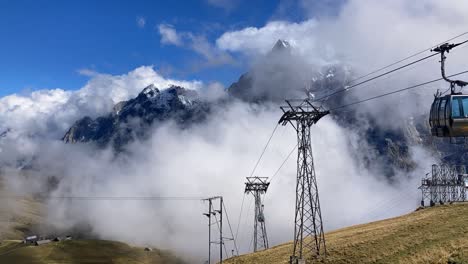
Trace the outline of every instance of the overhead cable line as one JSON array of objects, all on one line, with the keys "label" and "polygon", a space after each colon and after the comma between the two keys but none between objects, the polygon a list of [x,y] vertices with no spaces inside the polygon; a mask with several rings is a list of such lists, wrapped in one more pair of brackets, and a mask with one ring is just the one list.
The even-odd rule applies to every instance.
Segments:
[{"label": "overhead cable line", "polygon": [[373,77],[365,80],[353,85],[343,88],[324,96],[317,99],[313,99],[312,102],[320,101],[324,99],[327,99],[333,96],[338,94],[349,90],[359,86],[387,75],[397,71],[415,64],[438,55],[440,53],[436,53],[432,54],[417,60],[401,66]]},{"label": "overhead cable line", "polygon": [[[229,228],[230,231],[233,236],[233,234],[232,227],[230,222],[226,207],[224,203],[224,200],[222,204],[222,205],[225,212],[226,217]],[[233,237],[234,247],[236,251],[237,255],[239,255],[239,251],[238,249],[236,239],[237,241],[237,237]]]},{"label": "overhead cable line", "polygon": [[[277,123],[274,128],[269,138],[268,139],[266,144],[262,151],[262,152],[250,174],[250,176],[251,178],[254,174],[259,164],[269,145],[279,125],[279,123]],[[245,195],[246,197],[245,192],[242,200],[241,207],[237,224],[236,234],[235,236],[237,241],[238,234],[239,232],[239,227],[242,219],[243,209],[245,197]]]},{"label": "overhead cable line", "polygon": [[[333,112],[337,110],[348,107],[352,106],[369,101],[383,97],[394,94],[402,92],[408,90],[420,87],[429,84],[437,82],[443,80],[443,78],[440,78],[418,84],[401,89],[390,92],[375,96],[362,100],[347,104],[333,108],[328,111]],[[448,77],[452,77],[468,73],[468,70],[461,72],[447,76]]]},{"label": "overhead cable line", "polygon": [[244,191],[243,200],[242,198],[241,208],[239,214],[237,225],[235,237],[235,240],[237,240],[239,231],[239,229],[241,221],[243,209],[246,193]]},{"label": "overhead cable line", "polygon": [[[420,62],[438,55],[441,51],[437,51],[437,52],[427,56],[401,66],[373,77],[360,82],[343,88],[329,94],[318,99],[314,99],[313,101],[320,101],[324,99],[327,99],[335,95],[349,90],[374,80],[392,73]],[[464,41],[456,44],[456,46],[460,46],[468,42],[468,40]]]},{"label": "overhead cable line", "polygon": [[270,179],[270,184],[272,181],[278,174],[282,168],[288,160],[295,150],[297,148],[298,144],[296,144],[281,164]]},{"label": "overhead cable line", "polygon": [[[224,238],[225,237],[221,237],[221,241],[220,239],[219,243],[224,249],[225,255],[228,256],[229,256],[228,253],[226,246],[226,243],[223,242]],[[221,225],[220,227],[220,222],[217,217],[215,213],[214,216],[215,220],[215,224],[216,224],[219,231],[222,232]]]},{"label": "overhead cable line", "polygon": [[389,68],[400,63],[409,59],[415,57],[436,47],[443,44],[463,36],[468,34],[468,31],[441,42],[438,44],[431,46],[430,48],[424,49],[420,51],[401,59],[395,62],[377,69],[366,74],[356,78],[350,81],[350,83],[354,82],[367,77],[381,71]]},{"label": "overhead cable line", "polygon": [[[379,78],[397,71],[415,64],[435,56],[441,52],[436,53],[432,54],[417,60],[388,71],[373,77],[352,85],[335,91],[329,94],[324,96],[317,99],[313,99],[312,102],[320,101],[328,98],[340,93],[347,91],[351,89]],[[384,69],[386,69],[399,63],[423,53],[427,51],[431,51],[432,48],[438,46],[436,45],[430,48],[419,52],[398,61],[376,70],[370,73],[355,79],[349,82],[356,81],[365,77],[367,77]],[[441,43],[445,43],[452,40],[460,37],[464,35],[468,34],[468,31],[458,35]],[[460,43],[456,44],[457,46],[462,45],[468,42],[467,40]],[[301,101],[304,99],[292,99]]]},{"label": "overhead cable line", "polygon": [[[252,211],[251,209],[253,204],[253,200],[250,200],[250,202],[248,206],[247,212],[251,212]],[[242,224],[243,227],[247,226],[247,218],[244,222],[243,226]],[[247,250],[250,250],[248,249],[250,248],[246,247]],[[239,243],[239,249],[241,245]],[[247,240],[249,237],[250,236],[247,236]],[[245,227],[243,230],[245,231]],[[251,216],[250,213],[249,216]],[[244,234],[246,233],[244,232],[243,232]],[[248,244],[247,246],[249,246]],[[239,251],[241,251],[240,249]]]},{"label": "overhead cable line", "polygon": [[252,177],[260,162],[273,137],[279,125],[279,123],[277,123],[272,132],[262,152],[253,169],[250,175],[250,177]]},{"label": "overhead cable line", "polygon": [[[380,82],[394,78],[409,71],[413,70],[418,67],[420,67],[429,62],[431,62],[428,60],[424,60],[426,61],[416,64],[415,64],[410,67],[408,67],[399,71],[391,72],[393,73],[383,76],[385,77],[380,78],[374,82],[369,82],[359,87],[362,89],[375,85],[376,82],[380,81]],[[329,95],[321,97],[320,99],[320,103],[327,101],[325,100],[330,98],[328,96],[336,91],[338,91],[342,89],[344,89],[339,87],[330,91]]]},{"label": "overhead cable line", "polygon": [[200,200],[200,201],[204,199],[204,197],[198,197],[176,196],[169,197],[159,196],[39,196],[35,197],[18,195],[16,196],[0,196],[0,199],[29,199],[33,198],[46,199],[52,199],[75,200],[104,200],[113,201],[132,200],[139,201],[143,200],[162,201],[191,201]]}]

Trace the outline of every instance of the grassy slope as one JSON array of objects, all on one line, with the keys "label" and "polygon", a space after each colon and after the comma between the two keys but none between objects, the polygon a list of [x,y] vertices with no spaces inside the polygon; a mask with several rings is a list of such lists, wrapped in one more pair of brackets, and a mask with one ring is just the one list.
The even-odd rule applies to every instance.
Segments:
[{"label": "grassy slope", "polygon": [[[452,263],[468,263],[468,203],[447,205],[421,210],[399,217],[371,223],[349,227],[331,232],[326,234],[328,256],[324,263]],[[227,264],[287,263],[292,250],[292,244],[280,245],[264,251],[237,257],[226,261]]]},{"label": "grassy slope", "polygon": [[3,188],[2,180],[0,175],[0,241],[4,239],[20,239],[29,234],[31,229],[43,222],[43,218],[40,213],[42,207],[41,203],[32,199],[20,199],[8,198],[12,194]]},{"label": "grassy slope", "polygon": [[116,264],[123,263],[134,264],[132,263],[171,264],[178,264],[183,262],[175,257],[166,252],[156,250],[149,252],[144,251],[143,248],[133,247],[123,243],[111,241],[95,240],[73,240],[69,241],[55,242],[40,246],[25,245],[17,241],[3,241],[0,245],[0,263],[51,264],[58,263],[63,264],[86,263],[112,263]]},{"label": "grassy slope", "polygon": [[149,252],[144,251],[143,248],[133,247],[123,243],[111,241],[95,240],[75,240],[58,242],[36,247],[23,245],[19,240],[4,240],[7,239],[21,239],[26,235],[34,233],[29,230],[35,230],[35,226],[40,225],[44,222],[43,218],[40,213],[44,206],[39,202],[32,199],[16,199],[4,198],[9,196],[8,191],[2,188],[2,182],[0,177],[0,263],[30,264],[55,263],[65,264],[84,263],[112,263],[116,264],[120,263],[137,264],[147,263],[156,264],[178,264],[183,262],[167,252],[156,250]]}]

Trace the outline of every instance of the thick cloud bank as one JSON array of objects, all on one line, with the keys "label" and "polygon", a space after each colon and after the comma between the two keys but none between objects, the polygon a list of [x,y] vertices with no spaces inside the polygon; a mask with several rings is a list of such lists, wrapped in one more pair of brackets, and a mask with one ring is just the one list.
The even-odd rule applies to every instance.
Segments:
[{"label": "thick cloud bank", "polygon": [[[217,84],[207,85],[197,81],[181,81],[165,79],[150,67],[140,67],[126,74],[117,76],[97,74],[78,92],[55,89],[0,97],[0,158],[2,175],[8,187],[17,193],[48,193],[52,196],[116,196],[133,197],[156,196],[224,196],[232,226],[236,226],[242,200],[245,177],[249,175],[280,115],[277,105],[261,105],[238,102],[218,107],[207,122],[183,130],[170,123],[154,127],[148,140],[135,142],[127,147],[127,154],[117,156],[109,149],[98,150],[87,144],[64,144],[60,139],[73,122],[86,115],[96,117],[110,111],[115,103],[135,96],[150,83],[162,89],[172,84],[198,90],[204,97],[217,98],[224,93]],[[298,23],[274,21],[261,28],[247,28],[226,33],[217,40],[217,47],[229,52],[241,52],[256,59],[266,53],[278,38],[284,38],[297,48],[295,52],[307,61],[304,65],[320,66],[342,62],[352,65],[357,72],[364,72],[455,35],[468,27],[467,4],[461,1],[446,3],[428,0],[423,3],[408,1],[379,1],[351,0],[344,5],[336,17],[306,20]],[[371,125],[351,129],[345,128],[328,115],[313,127],[312,140],[325,228],[329,230],[353,224],[400,214],[414,209],[418,203],[417,185],[435,159],[422,147],[413,144],[408,151],[417,165],[412,172],[397,171],[391,183],[383,177],[377,166],[370,168],[363,163],[364,157],[375,156],[376,152],[362,153],[363,131]],[[142,245],[147,244],[176,250],[190,258],[204,259],[206,235],[205,205],[202,201],[80,200],[53,199],[46,201],[50,209],[45,213],[53,229],[66,231],[79,227],[100,238],[121,240]],[[272,182],[265,200],[265,212],[271,246],[290,240],[292,235],[296,158],[294,153]],[[438,84],[414,97],[398,96],[362,105],[356,115],[386,116],[384,122],[372,124],[392,129],[403,127],[410,113],[414,117],[426,113],[434,91],[445,86]],[[279,127],[255,175],[271,177],[296,143],[295,132],[289,127]],[[373,88],[353,93],[354,98],[367,97],[392,87],[400,87],[439,75],[436,58],[431,63],[373,84]],[[238,242],[241,252],[247,252],[250,246],[253,214],[252,197],[246,197]],[[450,53],[450,71],[463,70],[463,49]],[[290,67],[299,72],[301,67]]]},{"label": "thick cloud bank", "polygon": [[[66,92],[59,90],[34,92],[30,95],[3,98],[3,103],[15,98],[29,100],[29,106],[22,103],[21,110],[5,111],[4,120],[17,120],[9,125],[10,131],[0,140],[2,171],[6,184],[18,194],[31,193],[47,193],[53,197],[68,196],[147,197],[151,196],[192,197],[224,196],[232,225],[236,227],[242,199],[245,177],[250,175],[251,170],[280,115],[277,105],[251,105],[239,102],[218,108],[206,123],[195,125],[190,129],[182,130],[171,123],[155,128],[149,140],[130,144],[126,155],[116,156],[110,149],[98,150],[87,144],[65,144],[59,140],[69,124],[85,109],[95,109],[95,115],[100,112],[93,105],[98,99],[80,101],[71,99],[81,94],[99,80],[92,79],[86,87],[76,92]],[[114,239],[142,245],[150,245],[174,250],[188,258],[203,259],[205,255],[206,219],[202,214],[206,209],[206,204],[197,200],[184,201],[92,200],[49,199],[46,214],[48,221],[45,232],[68,232],[76,229],[103,239]],[[357,149],[359,135],[340,126],[331,117],[325,117],[313,130],[313,142],[325,227],[329,230],[352,224],[399,214],[413,209],[417,204],[415,186],[423,170],[429,166],[431,160],[425,158],[413,176],[399,175],[392,185],[360,164]],[[290,159],[273,181],[265,201],[265,211],[272,246],[291,239],[295,183],[295,154]],[[289,127],[279,127],[255,175],[271,177],[295,144],[295,132]],[[250,250],[253,210],[251,196],[246,198],[238,243],[242,253]],[[108,80],[116,81],[128,95],[133,94],[134,85],[142,87],[153,80],[138,77],[130,81],[121,76],[104,76]],[[197,83],[192,85],[203,90],[203,85]],[[126,97],[121,95],[115,102]]]},{"label": "thick cloud bank", "polygon": [[8,134],[37,135],[52,138],[63,136],[63,132],[70,127],[73,122],[82,117],[87,115],[94,117],[110,112],[113,106],[119,102],[135,97],[142,89],[150,84],[154,84],[158,87],[166,88],[170,85],[176,85],[185,87],[189,89],[200,89],[203,84],[199,81],[181,81],[166,79],[149,66],[142,66],[126,74],[115,76],[104,74],[97,74],[83,87],[76,91],[68,91],[60,89],[41,90],[26,94],[14,94],[0,98],[0,131],[13,130]]}]

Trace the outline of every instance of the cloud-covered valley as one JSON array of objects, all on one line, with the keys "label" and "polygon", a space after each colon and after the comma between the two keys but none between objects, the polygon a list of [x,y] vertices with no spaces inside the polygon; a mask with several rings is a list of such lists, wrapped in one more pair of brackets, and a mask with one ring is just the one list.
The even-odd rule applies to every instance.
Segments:
[{"label": "cloud-covered valley", "polygon": [[[249,176],[281,114],[277,101],[247,102],[238,99],[220,100],[229,97],[225,87],[218,83],[206,83],[196,80],[176,80],[163,76],[151,66],[142,66],[122,75],[92,74],[85,86],[78,90],[46,89],[0,97],[0,173],[9,189],[18,195],[43,194],[54,197],[67,196],[105,196],[142,197],[146,196],[193,197],[224,196],[232,226],[236,227],[241,207],[245,177]],[[317,18],[313,16],[301,22],[269,21],[262,27],[248,27],[227,31],[207,47],[217,50],[206,55],[210,60],[219,55],[248,61],[249,69],[254,75],[253,88],[267,90],[281,98],[289,95],[285,89],[306,87],[316,75],[333,66],[349,69],[348,80],[461,33],[468,27],[468,2],[454,1],[449,4],[434,0],[427,0],[416,3],[402,0],[392,1],[350,0],[342,5],[337,15]],[[439,162],[439,156],[420,143],[407,143],[408,155],[415,164],[409,171],[396,167],[390,180],[381,165],[365,163],[371,158],[378,162],[381,154],[368,142],[367,131],[375,126],[377,131],[404,134],[411,122],[424,124],[435,90],[447,88],[446,83],[437,83],[420,89],[359,105],[343,114],[329,115],[312,128],[312,141],[325,229],[330,230],[354,224],[397,215],[413,210],[419,203],[418,184],[433,163]],[[56,232],[65,232],[80,227],[92,236],[172,249],[189,258],[204,259],[207,221],[202,214],[207,206],[201,201],[84,200],[46,199],[47,228]],[[152,126],[146,131],[149,136],[126,145],[126,153],[116,154],[111,147],[99,149],[91,143],[65,144],[61,139],[74,122],[85,116],[95,118],[110,113],[115,104],[135,97],[150,83],[163,90],[174,84],[195,91],[205,100],[218,102],[206,121],[182,128],[170,121]],[[294,153],[272,182],[264,203],[271,246],[292,239],[296,162]],[[350,102],[439,77],[438,57],[341,95],[339,103]],[[271,177],[297,142],[295,132],[291,127],[279,126],[256,172],[256,176]],[[246,197],[238,242],[241,252],[249,251],[253,216],[252,197]],[[291,43],[293,55],[274,60],[273,67],[266,58],[279,38]],[[467,48],[461,47],[448,55],[450,73],[466,70]],[[161,26],[166,35],[161,41],[168,45],[182,46],[174,28]],[[320,89],[343,89],[337,81],[339,87],[324,86]],[[281,68],[281,74],[270,72]],[[343,122],[343,116],[353,121]],[[307,0],[302,5],[307,10]]]}]

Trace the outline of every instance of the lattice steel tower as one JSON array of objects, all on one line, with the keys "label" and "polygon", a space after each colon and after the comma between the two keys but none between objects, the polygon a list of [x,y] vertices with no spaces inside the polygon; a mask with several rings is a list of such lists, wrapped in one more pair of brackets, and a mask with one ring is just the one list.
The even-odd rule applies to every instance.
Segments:
[{"label": "lattice steel tower", "polygon": [[429,206],[435,206],[437,202],[440,204],[466,201],[466,191],[468,188],[468,177],[467,170],[465,165],[452,165],[444,164],[438,165],[434,164],[432,167],[432,175],[426,174],[426,177],[422,179],[421,185],[419,188],[422,193],[421,206],[425,206],[425,201],[429,199]]},{"label": "lattice steel tower", "polygon": [[266,193],[267,190],[270,183],[267,181],[268,177],[246,177],[247,180],[245,189],[245,193],[253,195],[255,199],[254,232],[254,239],[253,243],[254,247],[254,252],[265,249],[269,248],[267,235],[265,223],[264,208],[261,199],[261,195]]},{"label": "lattice steel tower", "polygon": [[312,125],[317,123],[319,119],[330,113],[312,105],[310,101],[307,99],[294,104],[290,101],[286,100],[287,106],[280,107],[284,113],[279,122],[283,125],[289,123],[293,126],[297,133],[298,148],[297,171],[296,194],[295,217],[294,244],[293,253],[290,259],[290,263],[294,264],[299,263],[305,263],[305,260],[314,256],[317,257],[326,255],[326,249],[317,184],[312,151],[310,129]]}]

